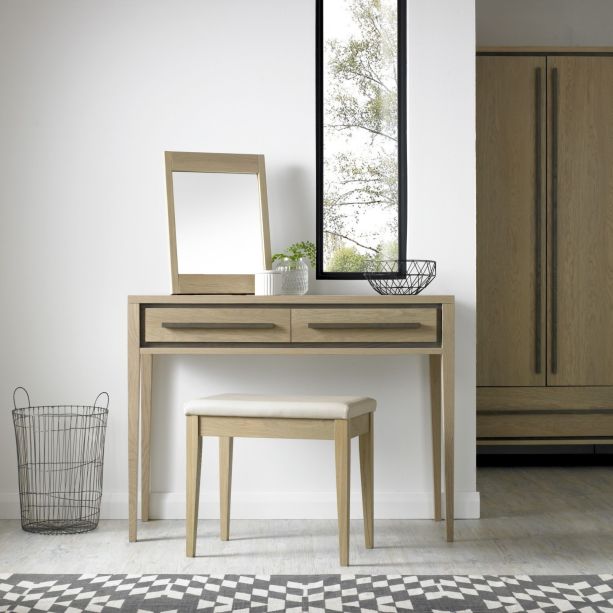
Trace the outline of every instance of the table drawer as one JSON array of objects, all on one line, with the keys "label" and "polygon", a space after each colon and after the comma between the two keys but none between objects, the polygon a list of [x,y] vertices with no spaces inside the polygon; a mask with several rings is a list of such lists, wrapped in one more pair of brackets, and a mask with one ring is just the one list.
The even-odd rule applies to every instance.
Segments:
[{"label": "table drawer", "polygon": [[477,413],[477,436],[482,443],[488,439],[536,438],[613,437],[613,413],[584,411],[570,412],[531,413],[526,411],[515,413]]},{"label": "table drawer", "polygon": [[282,308],[211,308],[207,307],[195,308],[154,308],[150,307],[145,310],[145,341],[157,343],[273,343],[288,343],[290,339],[290,309]]},{"label": "table drawer", "polygon": [[335,343],[435,343],[438,339],[438,313],[436,308],[340,308],[292,309],[292,342]]}]

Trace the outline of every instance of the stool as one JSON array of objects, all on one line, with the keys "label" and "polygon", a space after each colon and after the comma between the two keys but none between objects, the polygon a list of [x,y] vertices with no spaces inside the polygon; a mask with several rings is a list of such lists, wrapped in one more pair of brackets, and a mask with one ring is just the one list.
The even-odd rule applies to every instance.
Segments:
[{"label": "stool", "polygon": [[222,540],[229,540],[233,437],[242,437],[335,440],[338,526],[339,530],[340,564],[346,567],[349,561],[350,440],[359,435],[359,447],[365,539],[366,548],[373,548],[374,537],[373,522],[373,416],[377,401],[367,397],[329,396],[277,396],[242,394],[222,394],[188,401],[184,407],[187,420],[187,471],[186,556],[195,557],[202,453],[202,436],[219,436],[220,463],[220,531]]}]

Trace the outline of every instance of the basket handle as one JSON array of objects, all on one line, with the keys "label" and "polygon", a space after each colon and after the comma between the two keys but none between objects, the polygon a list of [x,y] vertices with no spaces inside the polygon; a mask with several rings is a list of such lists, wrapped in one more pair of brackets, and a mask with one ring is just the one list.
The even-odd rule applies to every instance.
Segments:
[{"label": "basket handle", "polygon": [[99,407],[102,408],[108,409],[109,401],[110,400],[109,395],[107,392],[101,392],[96,398],[94,402],[94,407],[97,407],[97,403],[99,398],[102,396],[106,396],[106,406],[104,407]]},{"label": "basket handle", "polygon": [[[31,404],[29,395],[27,391],[24,387],[20,386],[16,387],[13,393],[13,399],[14,407],[15,409],[22,408],[27,408],[31,407]],[[16,398],[18,390],[22,390],[25,394],[27,398],[27,407],[18,407],[17,404],[17,398]]]}]

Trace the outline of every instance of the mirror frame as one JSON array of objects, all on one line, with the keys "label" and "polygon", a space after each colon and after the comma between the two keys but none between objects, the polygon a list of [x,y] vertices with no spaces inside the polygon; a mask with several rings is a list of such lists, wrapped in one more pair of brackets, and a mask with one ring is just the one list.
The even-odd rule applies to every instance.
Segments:
[{"label": "mirror frame", "polygon": [[165,151],[165,160],[172,283],[172,294],[255,294],[255,274],[180,274],[178,270],[177,245],[173,181],[173,172],[221,173],[238,174],[256,174],[258,181],[260,204],[260,228],[263,250],[263,268],[271,269],[271,254],[266,179],[264,155],[255,154],[204,153]]}]

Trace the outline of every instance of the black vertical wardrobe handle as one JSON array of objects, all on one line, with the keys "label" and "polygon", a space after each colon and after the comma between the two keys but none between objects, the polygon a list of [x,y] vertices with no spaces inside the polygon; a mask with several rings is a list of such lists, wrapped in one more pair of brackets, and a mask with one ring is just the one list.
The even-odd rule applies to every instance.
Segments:
[{"label": "black vertical wardrobe handle", "polygon": [[557,349],[558,307],[557,301],[558,261],[558,156],[558,146],[559,82],[558,69],[554,67],[551,74],[552,105],[551,109],[552,117],[551,124],[552,128],[551,141],[551,256],[551,374],[557,374]]},{"label": "black vertical wardrobe handle", "polygon": [[542,246],[541,242],[542,226],[541,214],[542,204],[541,200],[542,188],[542,69],[538,66],[535,71],[535,213],[535,331],[535,372],[540,375],[542,368],[541,362],[542,330],[542,285],[541,281],[542,269]]}]

